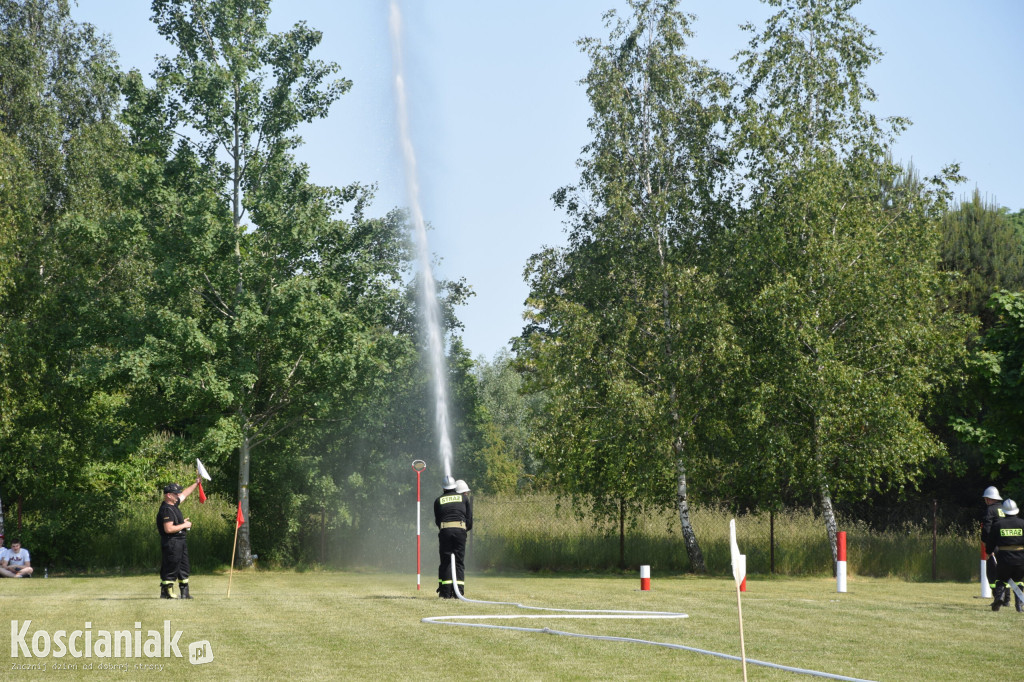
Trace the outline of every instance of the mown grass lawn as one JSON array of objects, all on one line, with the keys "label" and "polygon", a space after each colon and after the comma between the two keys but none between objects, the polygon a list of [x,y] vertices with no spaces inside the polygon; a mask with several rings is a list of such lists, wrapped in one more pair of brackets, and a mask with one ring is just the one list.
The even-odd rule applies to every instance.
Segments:
[{"label": "mown grass lawn", "polygon": [[[0,609],[8,622],[31,620],[27,640],[30,648],[34,631],[83,630],[135,630],[139,621],[144,642],[149,629],[163,632],[165,620],[182,633],[178,642],[183,658],[38,658],[10,657],[3,670],[13,679],[230,679],[447,680],[741,680],[741,664],[706,655],[634,643],[599,641],[534,633],[426,624],[420,620],[429,616],[461,614],[538,614],[513,607],[438,601],[424,575],[424,589],[417,593],[414,575],[380,575],[334,572],[249,572],[234,575],[231,598],[226,597],[227,575],[193,577],[191,601],[160,601],[157,577],[63,578],[0,581]],[[848,594],[837,594],[832,579],[751,579],[742,601],[748,658],[852,677],[880,680],[1020,679],[1013,657],[993,655],[1021,646],[1024,616],[1011,609],[992,614],[974,583],[925,583],[850,577]],[[683,620],[533,620],[489,621],[494,624],[646,639],[739,655],[735,592],[731,579],[654,576],[651,592],[640,592],[637,576],[573,577],[525,575],[469,576],[468,597],[564,608],[679,611],[690,615]],[[214,660],[201,666],[188,663],[188,643],[209,640]],[[787,680],[812,678],[750,665],[751,680]],[[11,623],[1,622],[0,651],[11,655]],[[46,665],[46,671],[11,669],[21,664]],[[161,671],[134,670],[136,663],[164,666]],[[78,667],[55,671],[55,664]],[[128,671],[108,669],[126,663]]]}]

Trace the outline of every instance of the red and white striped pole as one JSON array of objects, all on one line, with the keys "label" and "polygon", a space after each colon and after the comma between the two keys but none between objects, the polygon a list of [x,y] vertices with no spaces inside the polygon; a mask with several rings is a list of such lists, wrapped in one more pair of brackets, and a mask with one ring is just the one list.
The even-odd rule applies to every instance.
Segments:
[{"label": "red and white striped pole", "polygon": [[641,565],[640,568],[641,591],[650,591],[650,565]]},{"label": "red and white striped pole", "polygon": [[837,577],[837,593],[847,593],[847,567],[846,532],[841,530],[838,534],[838,554],[837,569],[836,573]]},{"label": "red and white striped pole", "polygon": [[416,490],[417,496],[416,535],[417,578],[417,590],[421,590],[421,515],[420,511],[421,503],[421,473],[426,467],[426,463],[422,460],[415,460],[412,464],[412,468],[416,471],[417,477],[417,486]]},{"label": "red and white striped pole", "polygon": [[988,557],[984,541],[981,541],[981,548],[980,572],[981,594],[981,598],[988,599],[992,598],[992,594],[990,582],[987,573],[987,561]]}]

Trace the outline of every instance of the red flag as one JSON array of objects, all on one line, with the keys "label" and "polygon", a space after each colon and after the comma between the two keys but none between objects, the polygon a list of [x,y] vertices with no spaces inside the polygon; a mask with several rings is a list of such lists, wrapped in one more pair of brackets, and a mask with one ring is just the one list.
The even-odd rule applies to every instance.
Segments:
[{"label": "red flag", "polygon": [[238,508],[236,520],[236,528],[239,528],[245,521],[242,511],[241,507],[241,503],[239,500],[238,504]]},{"label": "red flag", "polygon": [[207,497],[203,489],[202,485],[200,480],[198,487],[199,497],[200,503],[206,503]]}]

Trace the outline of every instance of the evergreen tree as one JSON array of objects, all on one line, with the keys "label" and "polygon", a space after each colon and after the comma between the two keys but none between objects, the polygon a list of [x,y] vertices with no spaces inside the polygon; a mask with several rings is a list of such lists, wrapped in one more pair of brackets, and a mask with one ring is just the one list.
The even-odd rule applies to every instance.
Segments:
[{"label": "evergreen tree", "polygon": [[999,289],[1024,290],[1024,232],[1015,224],[1008,210],[982,197],[976,188],[971,199],[962,201],[943,217],[941,254],[943,269],[962,274],[963,284],[957,300],[957,308],[980,319],[984,330],[995,322],[996,313],[988,304],[991,295]]}]

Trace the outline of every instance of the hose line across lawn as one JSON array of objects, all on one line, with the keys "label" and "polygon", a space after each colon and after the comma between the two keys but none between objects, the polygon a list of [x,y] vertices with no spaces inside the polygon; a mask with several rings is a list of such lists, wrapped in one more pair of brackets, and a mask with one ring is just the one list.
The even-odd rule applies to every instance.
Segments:
[{"label": "hose line across lawn", "polygon": [[[531,606],[518,603],[470,599],[461,594],[456,581],[455,558],[452,554],[451,574],[456,595],[460,600],[469,603],[512,606],[527,610],[557,612],[544,614],[501,615],[491,614],[439,616],[423,618],[421,622],[438,625],[483,628],[537,633],[606,641],[636,643],[692,652],[740,662],[741,657],[672,643],[659,642],[628,637],[593,635],[556,630],[547,627],[537,628],[489,624],[464,621],[530,619],[675,619],[689,618],[688,614],[671,612],[567,609]],[[749,664],[823,678],[853,682],[871,682],[867,680],[788,666],[747,658]]]}]

